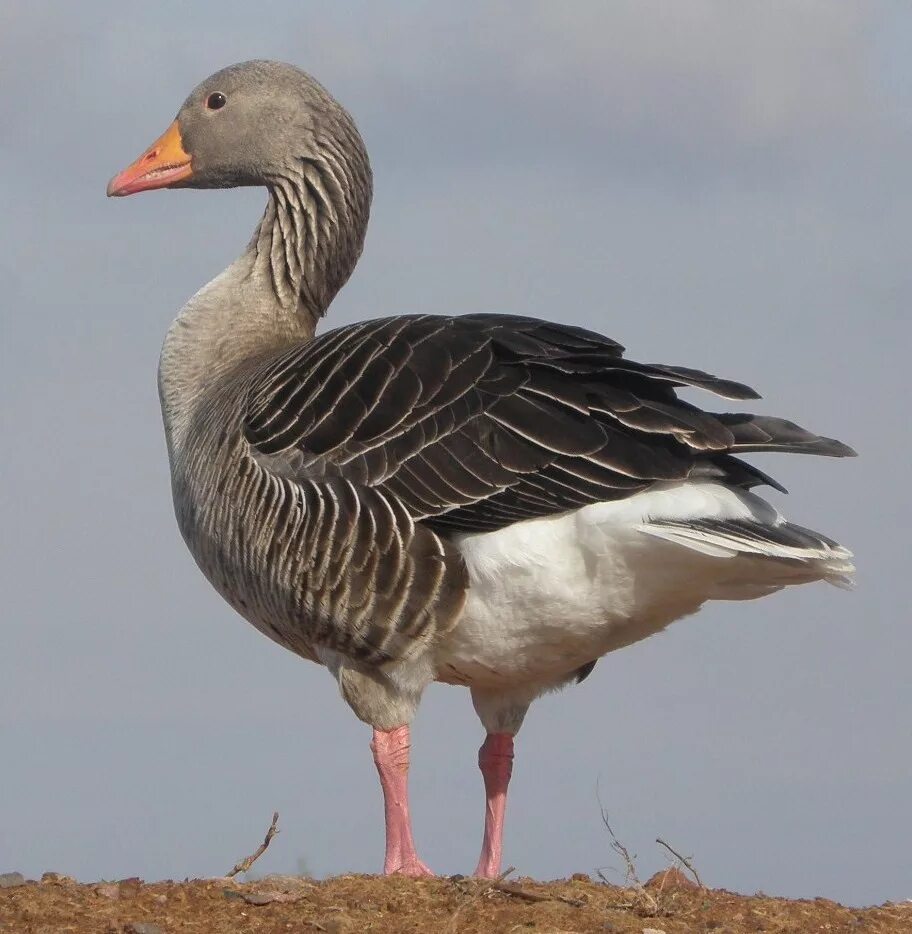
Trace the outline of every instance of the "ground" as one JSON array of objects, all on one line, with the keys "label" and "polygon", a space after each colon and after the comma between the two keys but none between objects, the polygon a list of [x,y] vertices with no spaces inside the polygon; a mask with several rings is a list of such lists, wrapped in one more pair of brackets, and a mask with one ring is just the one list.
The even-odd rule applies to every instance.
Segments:
[{"label": "ground", "polygon": [[759,895],[748,896],[700,888],[673,869],[652,878],[645,886],[617,887],[577,874],[569,880],[546,882],[512,878],[495,883],[457,877],[414,880],[401,877],[342,876],[320,881],[279,875],[242,883],[224,878],[146,883],[138,879],[85,884],[48,872],[39,883],[0,876],[0,933],[10,934],[63,934],[70,931],[97,934],[169,934],[176,931],[215,934],[242,932],[330,932],[336,934],[431,932],[435,934],[516,932],[654,934],[773,932],[807,932],[895,934],[912,932],[912,902],[855,910],[827,900],[790,900]]}]

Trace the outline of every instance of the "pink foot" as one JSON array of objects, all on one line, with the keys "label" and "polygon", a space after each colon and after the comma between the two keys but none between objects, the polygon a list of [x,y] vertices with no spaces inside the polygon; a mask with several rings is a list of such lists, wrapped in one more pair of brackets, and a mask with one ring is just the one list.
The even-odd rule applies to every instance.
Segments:
[{"label": "pink foot", "polygon": [[399,874],[414,878],[427,877],[434,877],[435,873],[426,866],[415,854],[400,862],[398,865],[385,862],[384,869],[384,874],[388,875],[393,874]]},{"label": "pink foot", "polygon": [[486,795],[486,811],[483,844],[475,875],[484,878],[496,878],[500,872],[502,853],[502,840],[507,791],[512,771],[514,741],[510,733],[488,734],[479,751],[479,764],[484,780]]},{"label": "pink foot", "polygon": [[371,747],[383,791],[386,834],[384,874],[398,873],[412,877],[434,876],[433,872],[418,858],[412,833],[408,801],[408,776],[410,753],[410,731],[407,725],[388,731],[374,730]]}]

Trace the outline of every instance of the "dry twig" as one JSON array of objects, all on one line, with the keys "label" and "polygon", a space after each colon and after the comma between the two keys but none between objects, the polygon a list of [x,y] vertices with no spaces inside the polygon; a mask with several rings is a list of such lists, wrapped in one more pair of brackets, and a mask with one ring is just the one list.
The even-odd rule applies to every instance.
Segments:
[{"label": "dry twig", "polygon": [[586,903],[584,901],[555,893],[551,894],[545,893],[546,894],[538,893],[523,889],[519,886],[512,883],[501,882],[497,882],[493,885],[493,889],[504,894],[516,897],[532,902],[542,902],[556,900],[570,905],[574,907],[584,907]]},{"label": "dry twig", "polygon": [[246,872],[251,868],[253,864],[267,849],[272,839],[278,832],[277,823],[279,815],[278,812],[274,812],[271,824],[262,843],[253,854],[241,860],[226,874],[226,878],[231,878],[239,873]]},{"label": "dry twig", "polygon": [[702,889],[706,889],[700,877],[693,865],[690,858],[686,858],[679,853],[660,837],[656,837],[656,843],[662,846],[666,849],[684,866],[688,869],[693,876],[697,884]]},{"label": "dry twig", "polygon": [[450,918],[447,928],[447,932],[452,932],[457,930],[456,925],[457,918],[461,912],[476,900],[492,889],[495,888],[504,882],[505,878],[515,871],[515,867],[511,866],[495,878],[487,880],[480,885],[460,904],[456,908]]}]

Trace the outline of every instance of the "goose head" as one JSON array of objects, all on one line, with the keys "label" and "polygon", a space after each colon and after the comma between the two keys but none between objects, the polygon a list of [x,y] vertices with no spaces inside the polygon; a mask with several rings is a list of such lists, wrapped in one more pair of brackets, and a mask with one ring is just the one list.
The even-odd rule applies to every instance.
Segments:
[{"label": "goose head", "polygon": [[116,197],[163,188],[229,188],[241,186],[264,186],[270,190],[269,206],[253,242],[258,251],[271,258],[270,281],[278,299],[284,303],[301,300],[319,317],[351,272],[361,251],[368,219],[372,188],[371,171],[364,143],[350,115],[314,78],[292,65],[270,61],[249,61],[217,71],[193,90],[164,134],[132,163],[108,182],[107,195]]},{"label": "goose head", "polygon": [[292,65],[270,61],[252,61],[225,67],[199,84],[189,95],[165,133],[124,170],[112,178],[107,189],[107,195],[117,197],[159,188],[226,188],[242,186],[269,186],[282,178],[299,174],[301,160],[335,163],[342,176],[369,172],[365,147],[350,115],[314,78]]}]

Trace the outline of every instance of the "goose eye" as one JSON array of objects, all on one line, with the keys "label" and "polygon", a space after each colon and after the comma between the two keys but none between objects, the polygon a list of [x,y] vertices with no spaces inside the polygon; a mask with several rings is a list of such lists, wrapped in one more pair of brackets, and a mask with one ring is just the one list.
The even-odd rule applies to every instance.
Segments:
[{"label": "goose eye", "polygon": [[214,92],[207,98],[206,105],[208,109],[213,110],[221,109],[226,103],[228,99],[220,92]]}]

